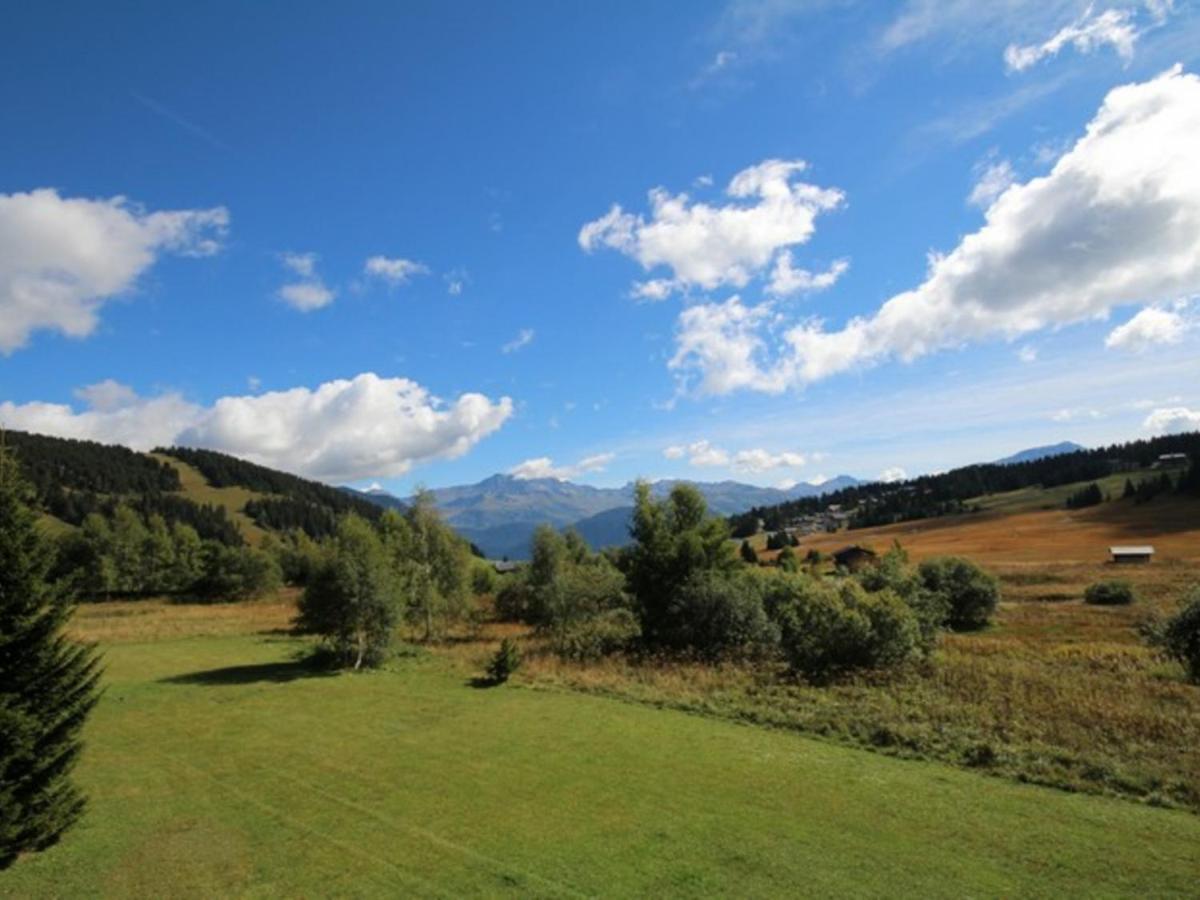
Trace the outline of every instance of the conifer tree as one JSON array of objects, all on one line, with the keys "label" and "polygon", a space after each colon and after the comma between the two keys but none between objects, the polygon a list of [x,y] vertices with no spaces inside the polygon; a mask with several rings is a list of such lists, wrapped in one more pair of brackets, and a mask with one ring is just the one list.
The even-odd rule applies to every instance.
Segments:
[{"label": "conifer tree", "polygon": [[62,633],[74,602],[64,587],[49,578],[54,552],[51,543],[40,533],[28,500],[30,489],[0,441],[0,869],[6,868],[22,853],[42,850],[56,842],[80,816],[86,801],[69,777],[81,749],[80,730],[98,698],[99,658],[93,648],[73,642]]}]

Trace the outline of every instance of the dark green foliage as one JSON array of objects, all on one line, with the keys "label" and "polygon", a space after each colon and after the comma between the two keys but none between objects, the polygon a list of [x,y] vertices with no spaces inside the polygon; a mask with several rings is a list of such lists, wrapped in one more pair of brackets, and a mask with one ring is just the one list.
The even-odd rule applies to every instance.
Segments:
[{"label": "dark green foliage", "polygon": [[794,550],[790,545],[781,550],[776,562],[777,566],[785,571],[792,572],[798,571],[800,567],[800,562]]},{"label": "dark green foliage", "polygon": [[791,540],[785,531],[777,531],[769,535],[767,540],[766,549],[771,550],[780,550],[791,545]]},{"label": "dark green foliage", "polygon": [[489,663],[487,670],[488,676],[494,684],[503,684],[518,669],[521,663],[521,656],[517,643],[510,638],[504,638]]},{"label": "dark green foliage", "polygon": [[901,484],[870,483],[847,488],[816,497],[800,498],[776,506],[755,508],[731,518],[732,530],[740,537],[756,533],[760,519],[768,531],[778,530],[794,518],[823,511],[831,503],[858,510],[850,526],[854,528],[963,512],[965,501],[982,495],[1012,491],[1032,486],[1050,487],[1097,480],[1111,473],[1149,467],[1161,454],[1188,453],[1193,459],[1200,458],[1200,432],[1192,432],[1073,452],[1015,464],[982,464],[969,466],[936,475],[921,476]]},{"label": "dark green foliage", "polygon": [[245,503],[244,512],[262,528],[276,531],[301,530],[311,538],[318,540],[330,536],[336,529],[339,516],[345,511],[303,500],[283,497],[252,498]]},{"label": "dark green foliage", "polygon": [[975,630],[988,625],[999,601],[999,583],[994,577],[969,560],[958,557],[941,557],[924,561],[918,569],[923,585],[946,609],[945,625],[956,630]]},{"label": "dark green foliage", "polygon": [[161,516],[168,524],[180,523],[190,525],[203,539],[219,541],[230,546],[242,546],[244,539],[236,524],[229,518],[224,507],[207,504],[198,504],[186,498],[172,494],[146,494],[123,497],[104,497],[76,491],[56,493],[52,491],[44,503],[45,511],[70,524],[79,525],[90,514],[97,513],[109,519],[113,518],[118,507],[128,506],[147,519],[155,515]]},{"label": "dark green foliage", "polygon": [[401,611],[400,587],[388,552],[378,533],[365,520],[349,514],[340,522],[326,558],[313,574],[301,598],[298,623],[301,628],[320,635],[325,639],[339,664],[356,668],[379,665],[386,658]]},{"label": "dark green foliage", "polygon": [[182,488],[178,473],[173,466],[124,447],[81,440],[66,439],[14,431],[5,431],[5,443],[16,452],[22,473],[31,482],[39,502],[56,489],[96,494],[142,494],[178,491]]},{"label": "dark green foliage", "polygon": [[255,599],[277,590],[283,581],[278,562],[270,555],[260,550],[248,547],[234,548],[211,542],[204,546],[201,578],[189,592],[199,597],[216,601],[238,601]]},{"label": "dark green foliage", "polygon": [[553,635],[554,651],[564,658],[580,661],[594,660],[629,648],[639,639],[641,631],[637,619],[629,609],[615,608],[567,625],[555,631]]},{"label": "dark green foliage", "polygon": [[750,565],[756,565],[758,562],[758,557],[756,552],[748,540],[743,540],[740,546],[739,553],[742,561]]},{"label": "dark green foliage", "polygon": [[1193,589],[1178,613],[1162,623],[1155,637],[1155,642],[1167,656],[1182,664],[1189,679],[1200,685],[1200,586]]},{"label": "dark green foliage", "polygon": [[1092,584],[1087,587],[1084,594],[1085,603],[1096,605],[1127,605],[1133,603],[1135,599],[1134,587],[1126,580],[1109,580]]},{"label": "dark green foliage", "polygon": [[935,646],[939,635],[949,616],[949,601],[944,594],[930,590],[916,570],[908,564],[908,556],[899,543],[895,542],[892,548],[879,559],[877,565],[864,567],[854,576],[868,592],[890,591],[903,601],[913,612],[918,624],[921,650],[928,652]]},{"label": "dark green foliage", "polygon": [[1099,485],[1094,482],[1071,494],[1066,500],[1066,509],[1078,509],[1098,505],[1104,501],[1104,497]]},{"label": "dark green foliage", "polygon": [[669,645],[683,629],[675,619],[678,613],[677,594],[694,574],[710,571],[727,571],[737,566],[728,544],[728,528],[724,520],[708,516],[704,497],[691,485],[676,485],[664,501],[653,500],[647,483],[639,482],[635,491],[635,504],[631,532],[634,542],[624,559],[628,587],[635,600],[644,640],[651,645]]},{"label": "dark green foliage", "polygon": [[1200,497],[1200,464],[1195,460],[1200,459],[1200,455],[1193,457],[1190,465],[1188,469],[1180,478],[1177,487],[1177,492],[1183,495],[1195,497]]},{"label": "dark green foliage", "polygon": [[753,572],[731,572],[716,570],[694,572],[674,594],[666,627],[661,635],[662,643],[677,649],[690,651],[705,659],[764,656],[774,649],[778,641],[778,631],[768,618],[763,605],[764,578]]},{"label": "dark green foliage", "polygon": [[780,643],[784,656],[793,670],[816,682],[822,682],[855,670],[884,668],[897,665],[919,655],[921,643],[921,627],[913,610],[890,589],[869,593],[853,579],[823,580],[801,575],[785,575],[772,585],[767,603],[780,630]]},{"label": "dark green foliage", "polygon": [[81,748],[80,731],[98,697],[99,659],[93,648],[70,642],[61,632],[73,609],[69,593],[48,578],[55,550],[39,533],[30,503],[33,492],[18,472],[7,451],[0,448],[0,869],[8,867],[20,853],[42,850],[56,842],[79,817],[86,803],[69,778]]}]

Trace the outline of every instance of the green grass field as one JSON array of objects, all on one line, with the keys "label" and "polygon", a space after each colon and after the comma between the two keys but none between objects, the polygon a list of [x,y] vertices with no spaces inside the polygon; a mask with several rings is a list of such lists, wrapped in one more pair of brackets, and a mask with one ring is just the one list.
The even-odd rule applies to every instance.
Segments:
[{"label": "green grass field", "polygon": [[58,846],[0,874],[2,896],[313,896],[844,895],[867,896],[1195,895],[1200,881],[1200,816],[1023,785],[931,763],[898,760],[781,732],[584,694],[518,685],[475,689],[449,658],[423,653],[398,659],[388,672],[354,675],[316,675],[295,662],[305,643],[266,633],[106,642],[107,691],[87,730],[88,747],[77,777],[92,798],[87,818]]}]

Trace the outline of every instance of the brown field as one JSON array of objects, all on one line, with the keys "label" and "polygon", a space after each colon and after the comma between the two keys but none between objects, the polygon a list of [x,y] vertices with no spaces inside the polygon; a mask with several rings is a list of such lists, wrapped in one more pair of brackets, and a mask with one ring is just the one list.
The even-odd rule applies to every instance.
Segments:
[{"label": "brown field", "polygon": [[1154,565],[1176,561],[1200,561],[1200,505],[1194,500],[1175,497],[1162,497],[1138,506],[1130,500],[1121,500],[1078,511],[1059,509],[1030,511],[1007,515],[987,512],[902,523],[881,527],[810,536],[802,540],[800,554],[813,547],[827,553],[855,542],[882,552],[898,539],[915,560],[943,554],[961,554],[989,566],[1072,562],[1100,564],[1107,562],[1109,545],[1153,543],[1157,552]]}]

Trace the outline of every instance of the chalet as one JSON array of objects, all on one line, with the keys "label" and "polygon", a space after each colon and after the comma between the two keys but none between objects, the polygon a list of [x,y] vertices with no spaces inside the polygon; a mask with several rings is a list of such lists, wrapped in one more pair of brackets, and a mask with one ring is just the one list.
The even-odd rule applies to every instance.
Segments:
[{"label": "chalet", "polygon": [[1146,564],[1150,563],[1155,552],[1154,547],[1147,545],[1134,545],[1130,546],[1113,546],[1109,548],[1112,562],[1120,564]]},{"label": "chalet", "polygon": [[837,567],[843,567],[852,572],[856,572],[868,565],[874,565],[877,561],[877,556],[873,550],[859,545],[851,545],[833,553],[832,557]]},{"label": "chalet", "polygon": [[1155,469],[1181,467],[1187,466],[1189,462],[1189,456],[1185,453],[1169,453],[1159,455],[1151,467]]},{"label": "chalet", "polygon": [[505,559],[503,560],[491,560],[490,563],[496,573],[500,574],[504,574],[516,571],[521,567],[519,563]]}]

